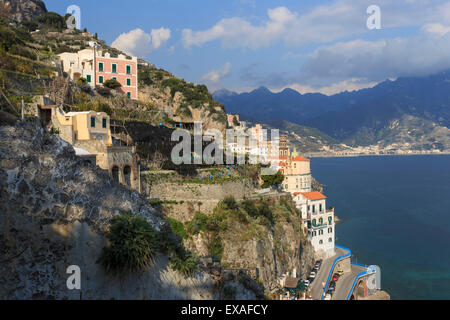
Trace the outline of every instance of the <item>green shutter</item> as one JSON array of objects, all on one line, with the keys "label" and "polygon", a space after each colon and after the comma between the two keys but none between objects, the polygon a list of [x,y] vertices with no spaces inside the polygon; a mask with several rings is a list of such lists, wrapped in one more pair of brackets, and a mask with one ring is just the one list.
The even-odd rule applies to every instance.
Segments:
[{"label": "green shutter", "polygon": [[131,74],[131,67],[132,66],[128,65],[126,67],[126,72],[127,74]]},{"label": "green shutter", "polygon": [[91,127],[95,127],[95,117],[91,117]]},{"label": "green shutter", "polygon": [[104,62],[99,62],[99,71],[103,71],[104,66],[103,63]]},{"label": "green shutter", "polygon": [[130,98],[131,98],[131,92],[127,92],[127,97]]},{"label": "green shutter", "polygon": [[127,79],[127,86],[131,86],[131,79]]},{"label": "green shutter", "polygon": [[117,65],[116,64],[112,64],[112,73],[117,73]]},{"label": "green shutter", "polygon": [[87,82],[90,83],[91,83],[91,75],[87,75]]},{"label": "green shutter", "polygon": [[103,123],[103,128],[106,128],[107,126],[107,119],[105,118],[103,118],[103,122],[102,125]]},{"label": "green shutter", "polygon": [[99,83],[102,84],[103,84],[104,79],[103,76],[99,76]]}]

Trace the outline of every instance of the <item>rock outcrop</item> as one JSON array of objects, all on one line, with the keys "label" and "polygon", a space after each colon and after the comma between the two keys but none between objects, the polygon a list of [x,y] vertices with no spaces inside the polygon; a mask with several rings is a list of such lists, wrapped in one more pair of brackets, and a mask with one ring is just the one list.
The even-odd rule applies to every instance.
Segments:
[{"label": "rock outcrop", "polygon": [[19,22],[33,20],[33,19],[43,15],[47,12],[47,10],[44,2],[40,0],[0,0],[0,1],[5,3],[5,4],[9,5],[13,19]]},{"label": "rock outcrop", "polygon": [[[121,278],[106,274],[101,266],[96,262],[106,241],[104,234],[108,230],[111,218],[119,212],[131,212],[145,217],[157,231],[173,235],[168,224],[159,213],[155,211],[141,195],[110,180],[108,174],[76,157],[73,148],[57,136],[49,134],[33,123],[19,122],[14,126],[0,126],[0,299],[215,299],[221,297],[221,284],[210,274],[201,272],[189,277],[183,276],[168,267],[168,257],[161,254],[157,257],[155,266],[148,270]],[[78,265],[81,270],[81,290],[68,290],[66,283],[69,276],[66,272],[70,265]],[[251,299],[256,296],[241,286],[239,297]]]}]

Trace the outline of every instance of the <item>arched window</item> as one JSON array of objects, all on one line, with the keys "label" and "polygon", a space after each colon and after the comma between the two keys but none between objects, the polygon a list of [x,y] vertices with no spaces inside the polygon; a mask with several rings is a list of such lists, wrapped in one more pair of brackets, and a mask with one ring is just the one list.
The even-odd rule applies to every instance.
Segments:
[{"label": "arched window", "polygon": [[323,240],[321,240],[320,239],[319,244],[323,244]]},{"label": "arched window", "polygon": [[333,220],[332,216],[329,216],[328,218],[329,224],[332,224],[332,220]]},{"label": "arched window", "polygon": [[312,223],[315,228],[316,225],[316,219],[313,219]]},{"label": "arched window", "polygon": [[127,165],[126,165],[123,170],[124,177],[125,183],[129,186],[131,186],[131,167]]},{"label": "arched window", "polygon": [[327,240],[331,243],[332,242],[332,238],[330,238]]},{"label": "arched window", "polygon": [[319,225],[323,225],[323,218],[320,218],[319,221]]}]

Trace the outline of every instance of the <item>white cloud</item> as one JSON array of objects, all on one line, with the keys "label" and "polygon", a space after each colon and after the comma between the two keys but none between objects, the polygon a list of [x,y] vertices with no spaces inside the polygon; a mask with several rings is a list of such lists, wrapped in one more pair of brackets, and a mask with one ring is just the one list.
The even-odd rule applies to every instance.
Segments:
[{"label": "white cloud", "polygon": [[232,65],[229,61],[225,65],[218,69],[213,69],[201,77],[201,80],[207,81],[207,82],[215,84],[219,82],[220,80],[229,75],[230,71],[231,71]]},{"label": "white cloud", "polygon": [[[272,45],[279,42],[283,42],[289,46],[299,46],[314,43],[327,43],[373,31],[366,29],[366,21],[368,17],[366,10],[368,6],[373,4],[373,0],[356,1],[352,0],[338,0],[329,4],[317,6],[300,13],[294,12],[285,7],[278,7],[267,11],[268,19],[259,25],[255,25],[243,18],[237,17],[222,19],[209,29],[197,31],[185,28],[182,32],[182,42],[185,47],[201,46],[206,43],[213,41],[221,41],[224,47],[238,47],[254,49]],[[445,0],[377,0],[377,5],[381,6],[382,28],[387,28],[422,25],[428,23],[450,23],[450,3]]]},{"label": "white cloud", "polygon": [[111,46],[123,51],[140,57],[144,57],[149,54],[153,51],[159,49],[163,45],[170,39],[171,35],[171,30],[162,27],[159,29],[152,29],[150,33],[146,33],[140,28],[132,30],[127,33],[122,34],[113,42]]},{"label": "white cloud", "polygon": [[297,83],[293,83],[278,89],[270,89],[274,92],[279,92],[287,88],[294,89],[302,94],[309,93],[321,93],[327,95],[331,95],[339,93],[345,91],[351,91],[374,87],[378,82],[364,82],[364,79],[351,78],[353,79],[346,80],[326,86],[315,88],[308,85],[304,85]]},{"label": "white cloud", "polygon": [[445,26],[439,23],[429,23],[431,24],[427,24],[422,27],[422,31],[425,32],[439,36],[443,36],[450,32],[450,26]]}]

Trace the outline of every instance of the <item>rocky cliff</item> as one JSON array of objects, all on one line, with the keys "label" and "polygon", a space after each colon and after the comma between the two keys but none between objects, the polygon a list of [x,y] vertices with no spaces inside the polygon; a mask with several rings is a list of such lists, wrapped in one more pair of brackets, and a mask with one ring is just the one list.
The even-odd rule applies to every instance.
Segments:
[{"label": "rocky cliff", "polygon": [[10,9],[13,19],[19,22],[32,20],[37,17],[41,16],[47,12],[47,10],[44,2],[40,0],[0,0],[2,2],[8,5]]},{"label": "rocky cliff", "polygon": [[[96,262],[106,241],[104,236],[109,227],[112,217],[121,212],[131,212],[145,217],[155,230],[170,237],[174,237],[168,224],[158,212],[154,210],[142,196],[110,180],[107,173],[82,161],[74,153],[73,148],[58,137],[47,133],[41,128],[32,123],[22,122],[12,126],[0,126],[0,299],[213,299],[220,298],[223,284],[211,275],[202,272],[186,277],[168,267],[168,257],[162,253],[157,256],[155,266],[148,270],[132,274],[124,278],[118,278],[105,273],[103,267]],[[81,290],[68,290],[66,284],[68,276],[66,270],[72,264],[81,268]],[[236,288],[237,298],[252,299],[256,296],[237,283],[231,282]]]}]

